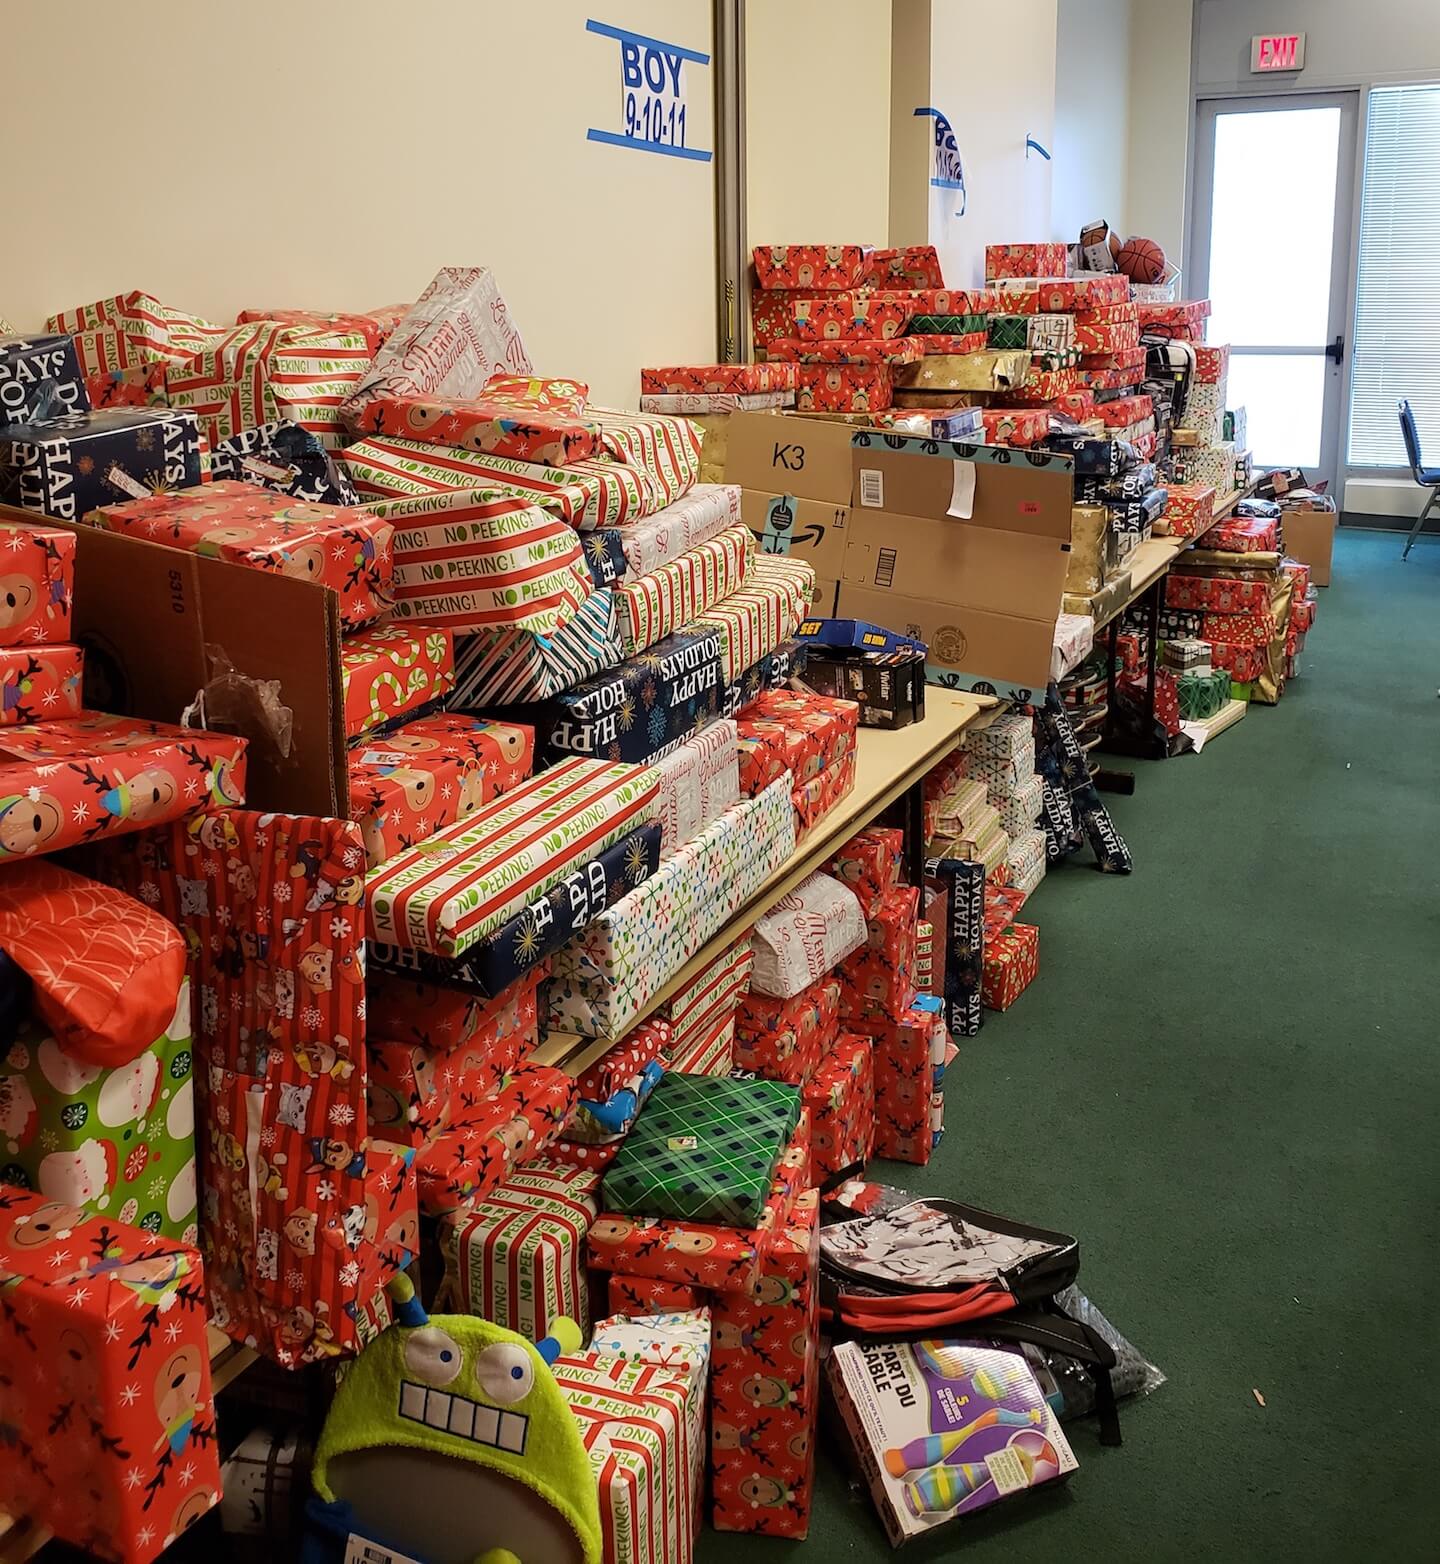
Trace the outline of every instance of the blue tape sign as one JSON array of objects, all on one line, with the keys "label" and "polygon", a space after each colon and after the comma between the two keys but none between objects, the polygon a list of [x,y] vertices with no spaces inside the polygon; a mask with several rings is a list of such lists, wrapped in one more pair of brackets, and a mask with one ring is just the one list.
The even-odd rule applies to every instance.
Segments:
[{"label": "blue tape sign", "polygon": [[689,138],[695,131],[688,114],[686,63],[708,67],[710,55],[591,19],[586,22],[587,31],[616,40],[620,44],[622,132],[590,128],[588,140],[639,150],[700,161],[711,161],[712,152],[689,145]]}]

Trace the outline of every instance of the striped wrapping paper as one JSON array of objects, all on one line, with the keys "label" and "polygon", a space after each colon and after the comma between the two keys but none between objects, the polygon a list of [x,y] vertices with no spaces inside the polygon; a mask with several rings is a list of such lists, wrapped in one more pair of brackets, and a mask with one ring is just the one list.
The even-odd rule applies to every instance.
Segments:
[{"label": "striped wrapping paper", "polygon": [[700,833],[739,799],[738,736],[734,719],[721,719],[699,732],[653,764],[661,778],[657,816],[661,829],[661,853],[671,852]]},{"label": "striped wrapping paper", "polygon": [[671,1021],[670,1063],[675,1068],[677,1060],[697,1043],[708,1043],[715,1031],[725,1020],[733,1018],[736,1008],[749,989],[754,956],[747,934],[709,963],[690,985],[675,996],[661,1012]]},{"label": "striped wrapping paper", "polygon": [[397,617],[424,620],[463,632],[490,629],[524,629],[547,635],[572,619],[594,589],[577,534],[564,522],[523,501],[509,497],[477,501],[464,490],[372,502],[363,509],[393,523],[394,587]]},{"label": "striped wrapping paper", "polygon": [[591,406],[586,408],[586,420],[596,422],[601,428],[600,449],[610,459],[638,467],[650,475],[662,493],[661,505],[672,504],[698,481],[702,438],[696,426],[683,417],[647,414]]},{"label": "striped wrapping paper", "polygon": [[558,468],[378,435],[354,443],[340,457],[362,499],[370,501],[448,491],[471,491],[477,499],[509,495],[542,507],[580,531],[627,524],[652,510],[653,486],[648,477],[623,464],[597,463]]},{"label": "striped wrapping paper", "polygon": [[654,876],[602,914],[554,957],[550,995],[550,1024],[593,1036],[621,1036],[647,1002],[748,899],[795,849],[794,816],[784,778],[754,799],[741,801],[663,863]]},{"label": "striped wrapping paper", "polygon": [[590,1321],[589,1290],[583,1259],[589,1228],[598,1213],[599,1171],[561,1165],[542,1158],[516,1170],[472,1210],[453,1213],[439,1223],[439,1238],[450,1295],[450,1308],[482,1317],[537,1342],[545,1336],[558,1315],[574,1319],[588,1338]]},{"label": "striped wrapping paper", "polygon": [[718,1076],[730,1076],[734,1069],[735,1017],[732,1011],[709,1029],[692,1035],[692,1039],[679,1049],[672,1049],[669,1073]]},{"label": "striped wrapping paper", "polygon": [[135,291],[53,315],[46,320],[46,332],[76,335],[82,369],[88,372],[101,367],[117,368],[123,365],[92,362],[87,358],[97,350],[123,352],[127,350],[101,345],[97,335],[118,335],[126,339],[137,356],[132,362],[167,360],[179,362],[208,349],[229,334],[234,328],[215,324],[163,305],[151,296]]},{"label": "striped wrapping paper", "polygon": [[259,321],[275,321],[289,326],[335,334],[364,336],[369,354],[374,355],[408,312],[409,304],[392,304],[361,313],[331,312],[289,308],[268,309],[252,308],[241,310],[237,316],[237,324]]},{"label": "striped wrapping paper", "polygon": [[589,1353],[556,1360],[552,1373],[576,1420],[598,1486],[603,1564],[692,1564],[703,1461],[703,1439],[692,1432],[696,1416],[691,1402],[705,1400],[704,1376]]},{"label": "striped wrapping paper", "polygon": [[740,523],[740,488],[727,484],[698,484],[678,501],[619,529],[619,536],[629,573],[635,577],[651,574],[689,549]]},{"label": "striped wrapping paper", "polygon": [[495,931],[533,895],[552,888],[579,859],[590,857],[654,815],[660,779],[652,769],[576,759],[564,761],[367,874],[368,934],[376,940],[454,956]]},{"label": "striped wrapping paper", "polygon": [[736,591],[745,580],[756,543],[748,528],[737,525],[690,549],[651,574],[624,581],[615,592],[620,640],[625,656],[635,656],[673,632],[690,623]]},{"label": "striped wrapping paper", "polygon": [[639,399],[641,412],[674,415],[704,416],[745,411],[759,411],[791,406],[794,400],[794,390],[754,393],[699,392],[643,394]]},{"label": "striped wrapping paper", "polygon": [[807,612],[815,591],[816,575],[812,565],[788,557],[759,554],[752,559],[744,585],[700,616],[693,627],[716,627],[722,631],[724,675],[727,684],[732,683],[794,633]]},{"label": "striped wrapping paper", "polygon": [[594,591],[570,621],[547,637],[524,629],[491,630],[458,638],[456,646],[456,685],[451,707],[464,710],[550,699],[620,660],[613,590]]}]

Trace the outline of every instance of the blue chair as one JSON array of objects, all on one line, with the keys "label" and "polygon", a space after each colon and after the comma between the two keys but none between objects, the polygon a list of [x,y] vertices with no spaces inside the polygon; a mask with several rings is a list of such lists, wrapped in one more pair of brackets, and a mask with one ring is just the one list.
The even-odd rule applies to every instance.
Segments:
[{"label": "blue chair", "polygon": [[1428,517],[1440,498],[1440,468],[1425,467],[1415,419],[1408,400],[1398,402],[1398,413],[1409,464],[1416,484],[1431,490],[1424,505],[1408,536],[1402,555],[1402,561],[1407,557],[1414,542],[1421,532]]}]

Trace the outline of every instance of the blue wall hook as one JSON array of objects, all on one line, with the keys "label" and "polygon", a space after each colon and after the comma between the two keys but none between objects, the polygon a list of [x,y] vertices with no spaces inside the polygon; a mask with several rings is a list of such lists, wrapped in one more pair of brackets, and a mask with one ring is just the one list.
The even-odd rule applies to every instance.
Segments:
[{"label": "blue wall hook", "polygon": [[1027,161],[1032,148],[1048,161],[1052,161],[1052,154],[1041,144],[1027,134],[1025,148],[1025,154]]}]

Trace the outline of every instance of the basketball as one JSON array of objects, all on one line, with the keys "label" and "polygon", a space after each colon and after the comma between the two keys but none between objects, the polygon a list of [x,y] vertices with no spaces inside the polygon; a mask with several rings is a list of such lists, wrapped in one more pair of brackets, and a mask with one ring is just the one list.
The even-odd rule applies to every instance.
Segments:
[{"label": "basketball", "polygon": [[1166,257],[1160,245],[1153,240],[1132,236],[1122,246],[1116,258],[1119,270],[1135,282],[1145,284],[1159,283],[1164,277],[1166,268]]}]

